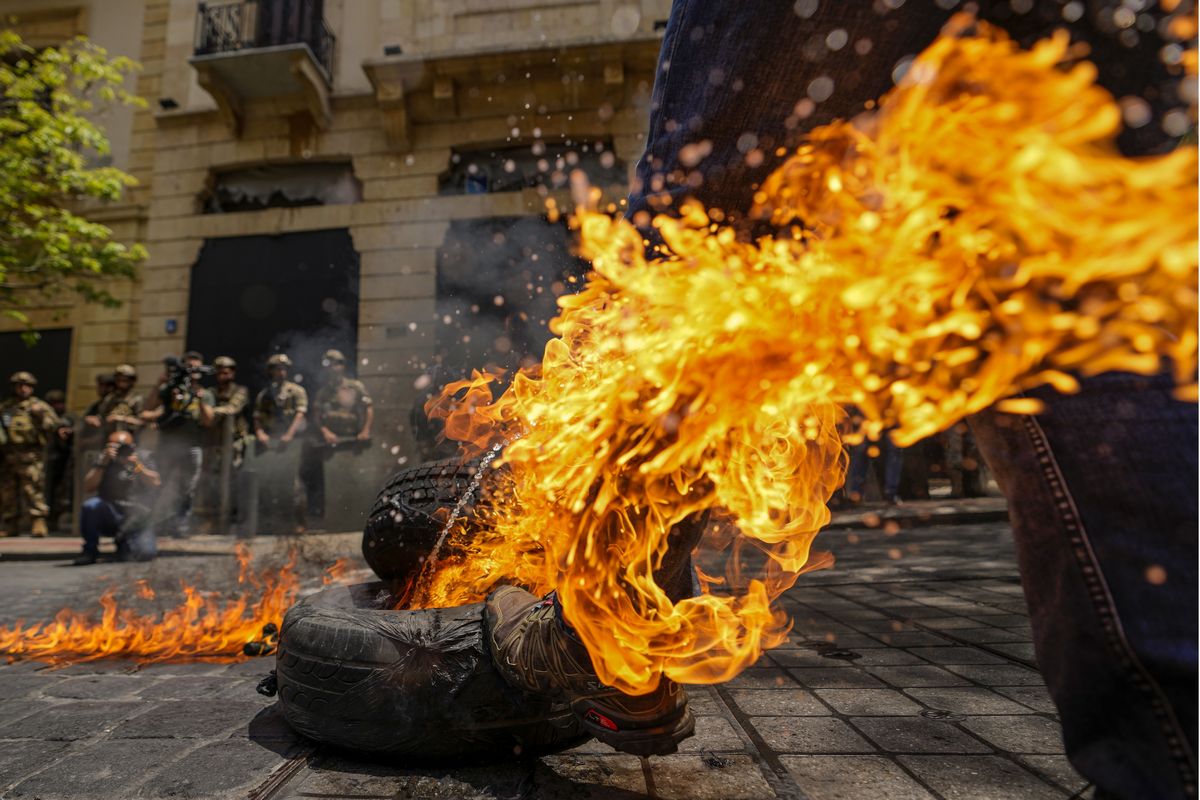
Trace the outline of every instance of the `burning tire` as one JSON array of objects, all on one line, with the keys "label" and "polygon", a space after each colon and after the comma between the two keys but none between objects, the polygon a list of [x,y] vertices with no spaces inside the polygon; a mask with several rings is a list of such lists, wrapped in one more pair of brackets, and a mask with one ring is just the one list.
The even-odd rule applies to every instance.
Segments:
[{"label": "burning tire", "polygon": [[492,664],[483,629],[483,603],[452,608],[409,611],[388,611],[391,595],[383,582],[329,588],[301,600],[285,615],[276,659],[279,697],[284,716],[293,728],[314,740],[361,752],[426,758],[489,757],[556,752],[588,739],[566,706],[535,702],[508,686]]},{"label": "burning tire", "polygon": [[[362,552],[367,563],[383,580],[407,580],[421,569],[422,559],[432,552],[449,513],[462,498],[474,479],[479,465],[479,460],[446,459],[427,463],[401,471],[392,477],[379,494],[364,529]],[[461,511],[469,523],[477,497],[468,499]],[[479,493],[486,494],[486,486],[482,486]]]}]

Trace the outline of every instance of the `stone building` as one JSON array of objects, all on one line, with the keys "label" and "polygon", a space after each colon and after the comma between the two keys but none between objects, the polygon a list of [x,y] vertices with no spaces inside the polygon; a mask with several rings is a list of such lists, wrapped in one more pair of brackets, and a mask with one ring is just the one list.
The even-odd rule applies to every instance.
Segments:
[{"label": "stone building", "polygon": [[309,377],[326,346],[344,350],[380,404],[380,434],[408,453],[412,440],[400,433],[423,375],[439,360],[453,370],[489,362],[509,365],[539,348],[554,300],[578,274],[564,229],[543,218],[547,197],[566,205],[568,175],[577,169],[618,200],[641,153],[658,47],[670,0],[246,0],[200,3],[189,0],[0,0],[0,13],[32,43],[50,44],[82,32],[109,50],[141,61],[136,87],[148,108],[112,112],[104,121],[114,143],[112,161],[141,181],[122,204],[94,211],[123,239],[143,241],[151,254],[135,284],[122,288],[120,309],[81,306],[39,310],[33,320],[46,334],[38,368],[64,374],[73,409],[90,400],[93,374],[125,360],[136,364],[146,385],[158,374],[161,355],[191,349],[238,357],[244,378],[257,378],[270,351],[288,348]]}]

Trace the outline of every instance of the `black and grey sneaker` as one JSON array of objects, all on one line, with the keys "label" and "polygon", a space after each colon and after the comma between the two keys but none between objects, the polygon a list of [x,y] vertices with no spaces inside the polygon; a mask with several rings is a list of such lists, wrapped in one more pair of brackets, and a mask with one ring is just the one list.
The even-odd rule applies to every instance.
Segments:
[{"label": "black and grey sneaker", "polygon": [[495,664],[508,683],[534,696],[569,702],[573,712],[592,736],[620,751],[638,755],[664,755],[676,752],[679,743],[694,734],[695,721],[688,707],[687,695],[679,685],[663,677],[656,691],[640,696],[627,695],[600,682],[584,645],[563,620],[554,593],[541,599],[523,589],[509,586],[495,591],[486,602],[486,621],[489,644]]}]

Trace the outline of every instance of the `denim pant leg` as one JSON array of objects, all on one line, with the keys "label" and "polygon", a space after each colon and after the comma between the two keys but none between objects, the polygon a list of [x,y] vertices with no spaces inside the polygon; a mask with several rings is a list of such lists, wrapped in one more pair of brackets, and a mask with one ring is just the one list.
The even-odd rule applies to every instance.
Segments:
[{"label": "denim pant leg", "polygon": [[883,490],[885,499],[892,499],[898,495],[904,464],[904,448],[898,447],[893,441],[889,432],[880,443],[881,453],[884,463],[884,485]]},{"label": "denim pant leg", "polygon": [[1100,787],[1120,797],[1182,797],[1196,792],[1195,743],[1197,720],[1197,406],[1172,400],[1170,380],[1111,374],[1085,381],[1082,393],[1063,397],[1047,390],[1028,393],[1047,402],[1047,410],[1039,416],[1014,416],[988,410],[970,421],[980,449],[1009,500],[1018,558],[1033,626],[1038,663],[1062,716],[1067,753],[1077,770]]},{"label": "denim pant leg", "polygon": [[80,522],[84,554],[93,556],[98,555],[100,536],[115,536],[123,519],[123,515],[115,505],[97,496],[93,496],[82,503]]},{"label": "denim pant leg", "polygon": [[[1009,495],[1023,578],[1034,619],[1039,660],[1063,716],[1067,747],[1077,769],[1104,789],[1128,798],[1176,796],[1194,791],[1196,644],[1196,407],[1170,404],[1162,391],[1097,399],[1101,378],[1076,397],[1051,399],[1050,415],[1034,418],[985,413],[973,421],[981,451]],[[850,117],[891,87],[894,68],[929,44],[952,12],[932,0],[910,0],[902,4],[768,0],[675,0],[666,29],[653,93],[646,152],[638,164],[627,213],[645,231],[649,213],[671,210],[686,195],[726,212],[731,222],[750,227],[736,216],[749,209],[757,186],[782,160],[775,149],[795,145],[804,132],[835,117]],[[1153,122],[1121,133],[1122,151],[1140,155],[1171,144],[1159,123],[1179,84],[1156,55],[1164,42],[1147,30],[1132,47],[1096,23],[1102,15],[1089,13],[1067,26],[1058,3],[1035,3],[1031,12],[1018,15],[1007,0],[981,0],[979,13],[1026,43],[1064,26],[1089,45],[1102,84],[1117,97],[1136,95],[1150,102]],[[1134,419],[1115,416],[1133,397]]]},{"label": "denim pant leg", "polygon": [[849,447],[849,462],[845,484],[846,491],[850,499],[857,502],[862,500],[865,494],[865,489],[871,461],[868,450],[871,445],[867,440]]}]

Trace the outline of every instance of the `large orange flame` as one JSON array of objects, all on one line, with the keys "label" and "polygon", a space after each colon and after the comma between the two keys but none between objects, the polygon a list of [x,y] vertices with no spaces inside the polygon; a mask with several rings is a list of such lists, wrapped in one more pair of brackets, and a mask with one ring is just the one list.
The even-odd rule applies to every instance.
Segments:
[{"label": "large orange flame", "polygon": [[[1088,63],[1072,63],[1065,33],[1023,51],[997,31],[960,16],[868,118],[821,127],[762,187],[755,210],[778,226],[776,236],[744,243],[695,204],[654,222],[668,247],[648,262],[642,236],[626,221],[582,210],[574,220],[594,271],[580,294],[564,298],[540,369],[518,375],[494,403],[486,374],[449,387],[440,404],[447,429],[479,449],[506,442],[502,485],[488,500],[489,531],[455,545],[417,594],[428,605],[447,605],[480,598],[499,580],[559,592],[567,619],[585,641],[601,680],[632,694],[650,691],[664,674],[683,683],[726,681],[779,640],[787,619],[770,604],[808,564],[812,539],[829,518],[826,502],[843,480],[842,406],[856,406],[871,437],[892,425],[899,444],[916,441],[998,401],[1013,412],[1035,412],[1038,405],[1013,394],[1045,383],[1070,393],[1082,375],[1116,369],[1152,374],[1169,357],[1185,398],[1196,397],[1197,153],[1191,146],[1157,158],[1125,159],[1113,146],[1121,115]],[[703,595],[672,603],[654,579],[672,525],[703,509],[723,509],[740,530],[739,549],[719,595],[710,575]]]},{"label": "large orange flame", "polygon": [[[240,544],[235,551],[239,566],[238,592],[230,598],[185,583],[182,588],[184,598],[178,605],[159,614],[145,614],[120,606],[115,589],[107,590],[100,598],[100,617],[66,608],[59,612],[51,622],[0,627],[0,652],[11,657],[37,658],[60,664],[114,657],[132,658],[144,663],[172,660],[236,660],[242,657],[244,644],[259,639],[267,623],[279,624],[297,596],[300,587],[294,551],[283,567],[268,568],[256,573],[251,566],[252,557],[248,548]],[[142,580],[133,588],[140,599],[155,599],[156,593]],[[345,566],[339,561],[331,570],[342,572]]]}]

